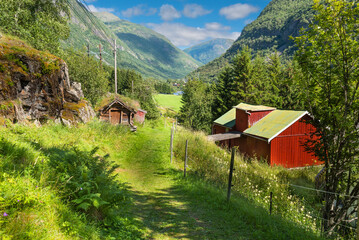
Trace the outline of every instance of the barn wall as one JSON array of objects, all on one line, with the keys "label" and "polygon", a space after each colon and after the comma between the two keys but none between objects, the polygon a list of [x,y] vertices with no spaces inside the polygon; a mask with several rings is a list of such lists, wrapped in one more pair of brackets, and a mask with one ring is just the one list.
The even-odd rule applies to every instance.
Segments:
[{"label": "barn wall", "polygon": [[218,134],[225,133],[227,128],[224,127],[216,124],[215,123],[212,127],[212,134]]},{"label": "barn wall", "polygon": [[242,132],[248,128],[248,116],[249,116],[245,111],[240,109],[236,109],[236,122],[235,126],[236,130]]},{"label": "barn wall", "polygon": [[272,112],[272,110],[270,111],[260,111],[250,112],[251,114],[249,117],[249,127],[253,126],[256,123],[271,112]]},{"label": "barn wall", "polygon": [[300,120],[295,123],[271,141],[271,165],[281,165],[288,168],[301,167],[313,165],[319,165],[323,163],[318,162],[316,157],[312,154],[305,151],[305,144],[306,140],[310,139],[310,133],[314,131],[314,127],[310,124],[305,123],[304,120],[310,117],[306,116]]},{"label": "barn wall", "polygon": [[264,117],[269,114],[272,110],[268,111],[256,111],[252,112],[250,111],[246,112],[246,111],[240,109],[236,109],[236,130],[242,132],[246,130],[248,128],[252,126]]},{"label": "barn wall", "polygon": [[270,145],[265,141],[259,139],[244,135],[242,135],[238,143],[239,151],[245,154],[246,156],[251,157],[257,157],[259,160],[260,158],[267,159],[269,163],[270,153]]}]

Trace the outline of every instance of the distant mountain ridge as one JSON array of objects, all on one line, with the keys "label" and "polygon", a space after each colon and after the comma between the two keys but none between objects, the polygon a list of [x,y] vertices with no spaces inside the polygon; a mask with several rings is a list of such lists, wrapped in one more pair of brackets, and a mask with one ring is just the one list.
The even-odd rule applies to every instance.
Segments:
[{"label": "distant mountain ridge", "polygon": [[246,45],[255,51],[253,52],[255,53],[261,52],[265,54],[270,52],[277,51],[289,57],[294,53],[294,41],[290,39],[290,36],[298,36],[301,28],[305,28],[308,26],[314,15],[312,8],[313,2],[312,0],[272,0],[264,9],[256,20],[246,26],[243,30],[240,36],[226,52],[225,54],[192,72],[189,76],[201,76],[202,79],[215,80],[218,74],[224,66],[226,66],[242,47]]},{"label": "distant mountain ridge", "polygon": [[111,13],[104,12],[94,13],[96,17],[90,13],[84,5],[75,0],[70,0],[71,4],[72,19],[70,23],[71,33],[69,39],[63,43],[63,48],[70,47],[81,49],[85,49],[88,43],[90,46],[90,53],[99,59],[99,44],[102,44],[102,57],[104,62],[113,66],[114,62],[113,49],[114,39],[116,39],[119,47],[117,52],[118,62],[118,67],[133,69],[139,72],[145,77],[150,77],[158,79],[175,79],[182,78],[202,64],[173,45],[168,39],[152,30],[141,25],[132,23],[121,19]]},{"label": "distant mountain ridge", "polygon": [[183,50],[190,55],[195,59],[199,61],[204,64],[205,64],[211,61],[225,53],[228,48],[233,44],[234,40],[229,39],[217,38],[218,39],[213,39],[202,43]]}]

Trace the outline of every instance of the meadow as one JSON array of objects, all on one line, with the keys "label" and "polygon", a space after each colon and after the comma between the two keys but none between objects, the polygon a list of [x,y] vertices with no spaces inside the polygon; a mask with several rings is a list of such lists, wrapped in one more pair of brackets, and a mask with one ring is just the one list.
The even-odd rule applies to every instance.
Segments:
[{"label": "meadow", "polygon": [[[234,190],[230,203],[226,202],[226,181],[229,156],[228,152],[204,140],[203,135],[178,128],[175,137],[175,158],[171,165],[169,151],[170,127],[165,127],[162,120],[149,121],[134,133],[130,132],[126,127],[110,125],[96,120],[88,124],[80,124],[75,127],[66,127],[49,123],[43,127],[14,125],[9,124],[7,128],[0,127],[0,238],[5,239],[210,239],[320,239],[319,233],[312,220],[305,215],[308,211],[295,208],[301,203],[297,193],[281,186],[260,180],[256,174],[268,179],[294,179],[311,184],[314,171],[310,169],[291,172],[281,168],[271,168],[262,163],[241,161],[237,155]],[[191,144],[190,151],[191,161],[187,179],[183,177],[183,143],[184,139],[190,139]],[[269,190],[273,191],[277,197],[275,201],[274,213],[269,215],[266,196]],[[249,175],[245,177],[237,177],[245,172]],[[298,203],[289,209],[290,202]],[[264,191],[262,187],[270,188]]]},{"label": "meadow", "polygon": [[177,112],[179,112],[180,109],[182,105],[181,100],[182,96],[180,95],[162,94],[158,94],[154,96],[155,100],[159,106],[166,108],[168,108]]}]

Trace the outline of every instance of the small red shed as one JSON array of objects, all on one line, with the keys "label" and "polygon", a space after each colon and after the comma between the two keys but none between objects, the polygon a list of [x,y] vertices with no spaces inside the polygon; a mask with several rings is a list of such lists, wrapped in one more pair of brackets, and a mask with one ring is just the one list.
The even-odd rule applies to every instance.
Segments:
[{"label": "small red shed", "polygon": [[147,111],[140,109],[138,109],[136,113],[134,118],[135,120],[136,121],[140,123],[144,123],[145,119],[145,115],[147,114]]},{"label": "small red shed", "polygon": [[239,151],[250,157],[257,157],[266,159],[271,166],[276,165],[280,165],[289,168],[301,167],[321,164],[313,154],[306,151],[305,146],[306,141],[313,136],[311,134],[315,130],[314,126],[305,121],[310,119],[308,112],[304,111],[280,110],[271,107],[241,103],[233,108],[222,116],[214,121],[212,129],[212,135],[208,138],[228,147],[238,146]]}]

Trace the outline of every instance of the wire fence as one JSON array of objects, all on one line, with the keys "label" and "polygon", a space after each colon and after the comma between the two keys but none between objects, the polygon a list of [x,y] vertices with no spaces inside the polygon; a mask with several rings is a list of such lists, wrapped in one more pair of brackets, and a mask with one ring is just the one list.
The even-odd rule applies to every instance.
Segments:
[{"label": "wire fence", "polygon": [[[333,195],[336,197],[343,197],[348,198],[352,200],[354,199],[354,204],[352,208],[357,208],[356,218],[353,216],[349,219],[346,218],[339,222],[335,224],[335,227],[340,227],[348,230],[354,234],[356,231],[357,239],[359,239],[359,200],[359,196],[355,196],[342,193],[327,191],[323,190],[295,184],[288,182],[283,182],[273,179],[263,177],[259,175],[254,176],[260,178],[264,181],[270,181],[277,184],[307,191],[312,192],[314,197],[318,197],[321,194],[328,194]],[[323,232],[323,224],[329,220],[322,217],[323,210],[316,208],[312,207],[312,203],[309,202],[304,198],[300,200],[300,203],[305,205],[306,209],[312,209],[307,214],[315,221],[320,224],[320,231]],[[196,166],[198,165],[198,160],[191,155],[191,150],[194,151],[198,147],[204,148],[203,146],[199,146],[196,141],[190,150],[187,145],[188,141],[187,139],[185,153],[186,151],[186,155],[184,161],[184,171],[185,173],[187,168],[191,170],[196,170]],[[273,192],[270,192],[269,210],[270,214],[272,213],[273,203],[272,199],[273,195]],[[230,193],[232,185],[231,180],[232,177],[230,175],[228,185],[228,193],[227,195],[229,200]],[[241,170],[239,174],[247,175],[249,177],[253,177],[253,173],[251,174],[247,173]],[[173,152],[173,136],[171,136],[171,152]],[[356,227],[350,223],[356,222]],[[227,169],[231,173],[233,169],[228,169],[227,165]],[[173,130],[171,135],[174,134]],[[235,178],[238,176],[232,176]],[[174,128],[174,124],[172,127]],[[295,202],[292,203],[295,204]]]}]

